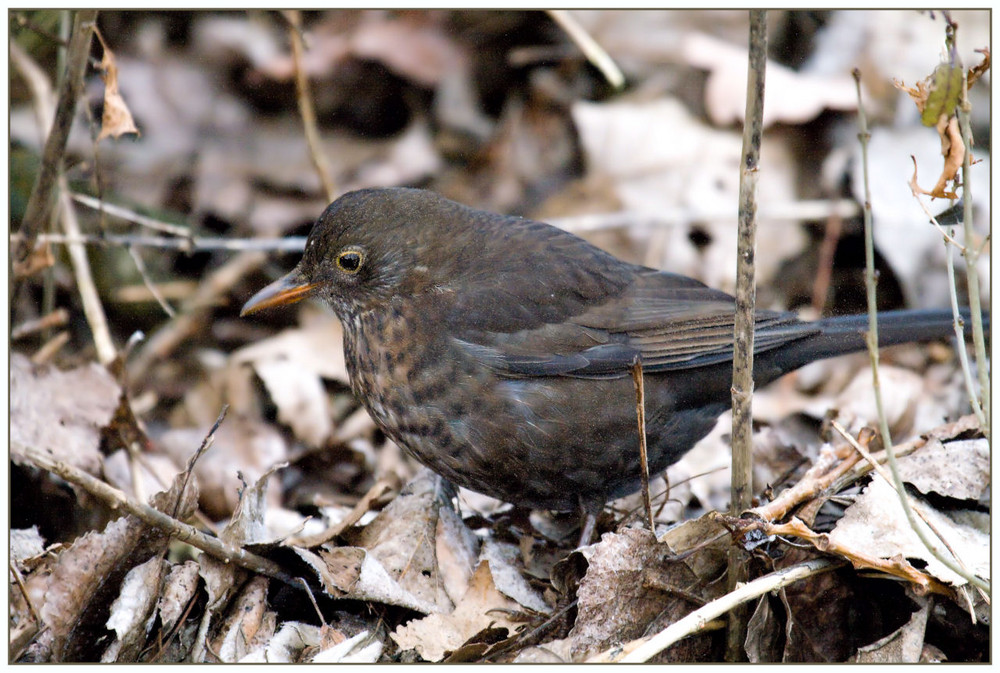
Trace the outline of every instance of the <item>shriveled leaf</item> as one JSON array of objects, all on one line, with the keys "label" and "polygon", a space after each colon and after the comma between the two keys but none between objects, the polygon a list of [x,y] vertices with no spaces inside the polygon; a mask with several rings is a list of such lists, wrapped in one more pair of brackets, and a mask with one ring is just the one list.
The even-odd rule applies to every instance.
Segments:
[{"label": "shriveled leaf", "polygon": [[223,663],[234,663],[243,659],[254,649],[257,642],[267,642],[274,632],[267,633],[267,622],[265,618],[267,611],[267,600],[268,578],[261,576],[255,576],[245,585],[229,610],[219,633],[213,643],[212,650]]},{"label": "shriveled leaf", "polygon": [[171,631],[183,614],[187,606],[197,591],[199,578],[197,561],[188,560],[182,564],[178,564],[171,567],[164,581],[163,587],[157,604],[157,608],[164,632]]},{"label": "shriveled leaf", "polygon": [[167,570],[168,563],[158,556],[142,564],[131,569],[126,576],[118,596],[113,602],[106,626],[115,633],[115,638],[105,651],[101,658],[102,662],[119,662],[134,661],[150,628],[161,585],[161,579]]},{"label": "shriveled leaf", "polygon": [[950,117],[954,114],[961,95],[963,72],[961,63],[943,62],[937,66],[932,74],[928,79],[927,94],[925,102],[921,110],[921,122],[926,126],[935,127],[942,116]]},{"label": "shriveled leaf", "polygon": [[130,133],[139,134],[131,113],[119,90],[118,79],[118,67],[113,52],[105,45],[101,65],[103,72],[101,76],[105,83],[104,103],[101,124],[101,130],[97,139],[99,141],[107,137],[119,138],[123,134]]},{"label": "shriveled leaf", "polygon": [[[421,471],[385,509],[369,524],[359,532],[350,531],[349,540],[356,546],[365,548],[405,590],[436,607],[436,611],[449,612],[452,608],[437,561],[436,538],[441,511],[451,508],[452,491],[440,477],[426,469]],[[465,544],[472,541],[457,537],[458,544]]]}]

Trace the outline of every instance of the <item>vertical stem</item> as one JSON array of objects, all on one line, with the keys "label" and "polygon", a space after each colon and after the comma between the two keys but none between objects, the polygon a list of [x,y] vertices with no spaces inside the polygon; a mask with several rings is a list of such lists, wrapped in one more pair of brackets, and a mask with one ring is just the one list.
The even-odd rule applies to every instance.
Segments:
[{"label": "vertical stem", "polygon": [[[765,10],[750,10],[747,98],[743,139],[743,158],[740,181],[736,308],[734,336],[732,402],[733,410],[732,430],[733,444],[731,511],[736,515],[752,506],[752,413],[755,294],[754,266],[757,205],[756,194],[761,138],[763,130],[763,104],[767,43]],[[745,607],[730,612],[726,655],[727,661],[742,661],[746,658],[744,646],[747,618]],[[749,576],[741,548],[735,546],[730,549],[728,571],[730,590]]]},{"label": "vertical stem", "polygon": [[51,211],[52,197],[62,165],[63,158],[88,60],[91,37],[98,12],[94,10],[80,10],[76,12],[68,51],[66,72],[59,87],[57,105],[51,129],[44,144],[40,167],[27,205],[20,232],[24,237],[14,259],[23,259],[34,246],[35,239]]},{"label": "vertical stem", "polygon": [[288,10],[285,14],[289,23],[289,33],[293,56],[297,97],[311,159],[321,181],[327,199],[332,202],[336,195],[336,187],[330,173],[330,169],[321,145],[313,103],[303,63],[304,48],[301,27],[301,10]]},{"label": "vertical stem", "polygon": [[655,527],[650,494],[645,413],[644,382],[641,357],[637,354],[631,366],[631,370],[636,394],[636,408],[639,438],[641,484],[644,506],[650,530],[655,536]]},{"label": "vertical stem", "polygon": [[964,241],[964,249],[973,338],[980,389],[981,406],[985,415],[984,433],[988,440],[990,436],[990,391],[979,288],[978,265],[979,249],[973,245],[974,239],[973,214],[971,188],[971,157],[973,141],[969,116],[971,106],[968,99],[967,76],[963,73],[962,99],[957,112],[966,150],[963,159],[962,185]]}]

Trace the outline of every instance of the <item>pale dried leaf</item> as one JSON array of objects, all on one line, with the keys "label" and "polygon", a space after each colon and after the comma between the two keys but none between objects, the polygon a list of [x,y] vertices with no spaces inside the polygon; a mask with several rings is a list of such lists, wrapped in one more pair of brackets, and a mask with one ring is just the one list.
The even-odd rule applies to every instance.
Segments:
[{"label": "pale dried leaf", "polygon": [[40,534],[36,526],[33,525],[30,529],[11,529],[9,533],[9,556],[12,561],[19,563],[24,560],[39,556],[45,552],[45,540]]},{"label": "pale dried leaf", "polygon": [[163,630],[168,632],[176,625],[198,588],[198,563],[189,559],[182,564],[173,565],[164,581],[163,587],[158,601],[157,608],[163,626]]},{"label": "pale dried leaf", "polygon": [[425,469],[421,471],[385,509],[360,532],[352,533],[350,540],[356,546],[365,548],[406,591],[435,606],[437,611],[449,612],[453,605],[446,592],[436,556],[436,535],[441,510],[451,507],[450,490],[439,476]]},{"label": "pale dried leaf", "polygon": [[[799,73],[769,60],[766,73],[767,101],[763,113],[764,128],[779,122],[799,124],[812,120],[825,110],[855,110],[857,105],[856,87],[852,77],[847,72],[826,76]],[[686,37],[682,45],[682,54],[686,62],[709,72],[705,95],[705,103],[710,119],[718,126],[726,126],[743,121],[746,105],[747,67],[748,58],[746,47],[733,45],[705,34],[695,33]]]},{"label": "pale dried leaf", "polygon": [[537,591],[531,587],[519,569],[517,561],[520,556],[520,551],[515,545],[487,539],[481,550],[480,561],[486,560],[490,565],[490,569],[497,589],[506,596],[516,601],[522,606],[536,612],[548,613],[550,609]]},{"label": "pale dried leaf", "polygon": [[119,138],[122,134],[131,133],[139,134],[130,111],[119,91],[118,78],[118,67],[113,53],[105,44],[101,67],[104,72],[101,76],[105,83],[104,103],[101,124],[101,130],[97,139],[99,141],[107,137]]},{"label": "pale dried leaf", "polygon": [[102,655],[102,662],[134,661],[136,655],[152,625],[157,598],[160,592],[161,580],[168,567],[167,562],[157,555],[144,563],[131,569],[124,578],[119,595],[112,604],[111,613],[106,623],[107,628],[115,632],[115,638]]},{"label": "pale dried leaf", "polygon": [[256,576],[245,585],[229,610],[219,635],[214,641],[212,649],[223,663],[234,663],[241,660],[254,649],[252,645],[258,637],[258,632],[265,624],[264,620],[267,610],[267,598],[268,578],[261,576]]},{"label": "pale dried leaf", "polygon": [[517,604],[498,591],[493,580],[488,561],[482,561],[472,576],[467,592],[451,614],[433,614],[398,627],[390,636],[402,650],[415,649],[424,660],[434,662],[442,660],[447,652],[457,649],[468,639],[483,629],[490,626],[505,628],[512,632],[516,626],[506,618],[504,611],[517,610]]},{"label": "pale dried leaf", "polygon": [[[100,429],[110,421],[117,407],[120,390],[118,384],[105,368],[94,362],[71,370],[61,371],[51,366],[35,366],[22,354],[12,351],[10,358],[10,442],[37,449],[56,461],[64,462],[94,475],[100,475],[102,459],[100,452]],[[19,464],[31,463],[13,449],[10,458]],[[86,395],[78,394],[85,389]]]},{"label": "pale dried leaf", "polygon": [[[883,479],[877,476],[849,508],[829,536],[832,543],[842,545],[859,553],[868,554],[885,559],[897,557],[920,559],[926,563],[926,572],[945,582],[956,585],[966,584],[965,580],[945,566],[930,554],[908,523],[895,490]],[[988,525],[984,527],[975,512],[940,512],[918,498],[912,498],[913,502],[921,507],[933,527],[944,539],[964,566],[979,577],[988,577],[990,569],[990,542]],[[945,554],[949,553],[936,535],[921,523],[926,534]]]},{"label": "pale dried leaf", "polygon": [[944,444],[937,440],[932,440],[915,452],[898,460],[901,479],[926,494],[931,492],[957,499],[977,500],[985,495],[991,483],[989,441],[984,438],[980,439],[950,441]]}]

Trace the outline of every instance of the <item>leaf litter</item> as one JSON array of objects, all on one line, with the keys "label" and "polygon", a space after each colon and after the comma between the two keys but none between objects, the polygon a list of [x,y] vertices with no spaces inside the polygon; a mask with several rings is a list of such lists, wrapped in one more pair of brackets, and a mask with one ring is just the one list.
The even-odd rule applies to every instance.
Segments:
[{"label": "leaf litter", "polygon": [[[755,394],[757,491],[768,508],[801,485],[822,484],[768,522],[785,532],[768,536],[759,522],[720,516],[728,504],[728,419],[654,485],[657,534],[638,528],[636,496],[612,503],[601,518],[597,543],[572,551],[574,521],[520,510],[451,489],[385,439],[349,394],[337,320],[310,307],[254,325],[235,321],[235,311],[253,288],[283,272],[291,258],[243,265],[218,283],[165,340],[126,363],[124,380],[93,363],[83,320],[68,323],[72,339],[45,351],[53,365],[33,365],[27,356],[45,346],[40,333],[21,337],[10,361],[12,497],[11,661],[234,662],[582,661],[645,639],[724,594],[725,552],[737,543],[757,576],[825,555],[851,563],[756,599],[745,650],[752,661],[879,661],[980,660],[988,656],[987,597],[929,555],[903,519],[897,496],[829,427],[834,420],[856,436],[875,421],[864,357],[817,363]],[[731,221],[715,204],[735,202],[739,133],[729,124],[743,97],[724,77],[740,68],[742,14],[694,12],[571,12],[622,65],[633,88],[613,98],[576,49],[540,12],[332,11],[307,16],[307,59],[323,127],[321,135],[339,187],[416,184],[493,209],[548,217],[635,262],[664,266],[731,290]],[[100,89],[105,119],[98,134],[78,114],[69,147],[72,177],[101,181],[104,199],[156,211],[226,237],[301,233],[324,205],[295,108],[284,26],[277,15],[107,15]],[[967,417],[953,359],[908,345],[887,353],[880,373],[903,477],[935,540],[977,576],[989,579],[989,445]],[[814,53],[800,72],[777,70],[762,186],[771,205],[822,196],[799,182],[853,185],[846,142],[829,156],[801,152],[849,134],[851,102],[842,90],[844,49],[879,66],[866,81],[875,106],[893,107],[891,76],[920,77],[900,50],[896,69],[879,50],[916,30],[934,30],[926,51],[936,58],[941,24],[919,14],[830,12],[812,37]],[[31,449],[105,480],[129,498],[153,494],[156,507],[275,563],[282,572],[267,574],[210,556],[34,465]],[[891,203],[876,242],[905,298],[943,297],[939,233],[892,222],[908,205],[889,184],[876,190]],[[780,303],[782,263],[810,245],[809,231],[779,217],[760,230],[762,300]],[[198,251],[145,256],[152,278],[200,280],[227,258]],[[722,657],[722,624],[714,622],[655,656],[657,661],[717,661]],[[121,343],[135,330],[163,324],[151,301],[112,302],[119,279],[100,292],[119,311],[113,326]],[[14,99],[11,114],[12,148],[37,148],[39,135],[27,100]],[[884,124],[872,142],[941,153],[904,124]],[[224,403],[232,409],[188,478],[182,471]],[[12,297],[12,324],[29,324],[42,314],[30,292]],[[875,173],[904,185],[910,169],[874,151]],[[59,302],[76,313],[59,257],[51,258]],[[881,31],[882,40],[836,42],[846,28]],[[698,35],[683,48],[657,51],[671,33]],[[774,12],[776,31],[800,24],[802,13]],[[974,14],[956,13],[969,40],[981,38]],[[820,113],[840,127],[826,136],[811,124]],[[102,215],[86,221],[92,232],[113,222]],[[175,490],[184,478],[191,484],[179,509]],[[980,191],[977,222],[990,221]],[[634,227],[614,223],[618,211],[632,217]],[[972,625],[956,636],[956,614]],[[142,136],[112,141],[139,126]],[[21,282],[40,289],[40,273]],[[902,567],[908,583],[889,576]]]}]

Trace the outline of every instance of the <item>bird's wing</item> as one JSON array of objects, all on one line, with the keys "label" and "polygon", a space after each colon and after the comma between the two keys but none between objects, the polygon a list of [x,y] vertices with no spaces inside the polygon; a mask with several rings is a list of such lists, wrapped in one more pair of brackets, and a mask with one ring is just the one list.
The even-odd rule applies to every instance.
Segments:
[{"label": "bird's wing", "polygon": [[[458,344],[470,354],[505,376],[566,376],[596,378],[610,378],[626,376],[632,363],[639,357],[644,370],[651,373],[685,369],[723,362],[732,358],[735,305],[733,297],[682,276],[650,271],[636,275],[632,284],[615,296],[587,306],[563,320],[525,329],[504,331],[467,329],[455,337]],[[792,314],[770,311],[757,311],[754,352],[762,352],[815,333],[816,328],[801,322]]]}]

